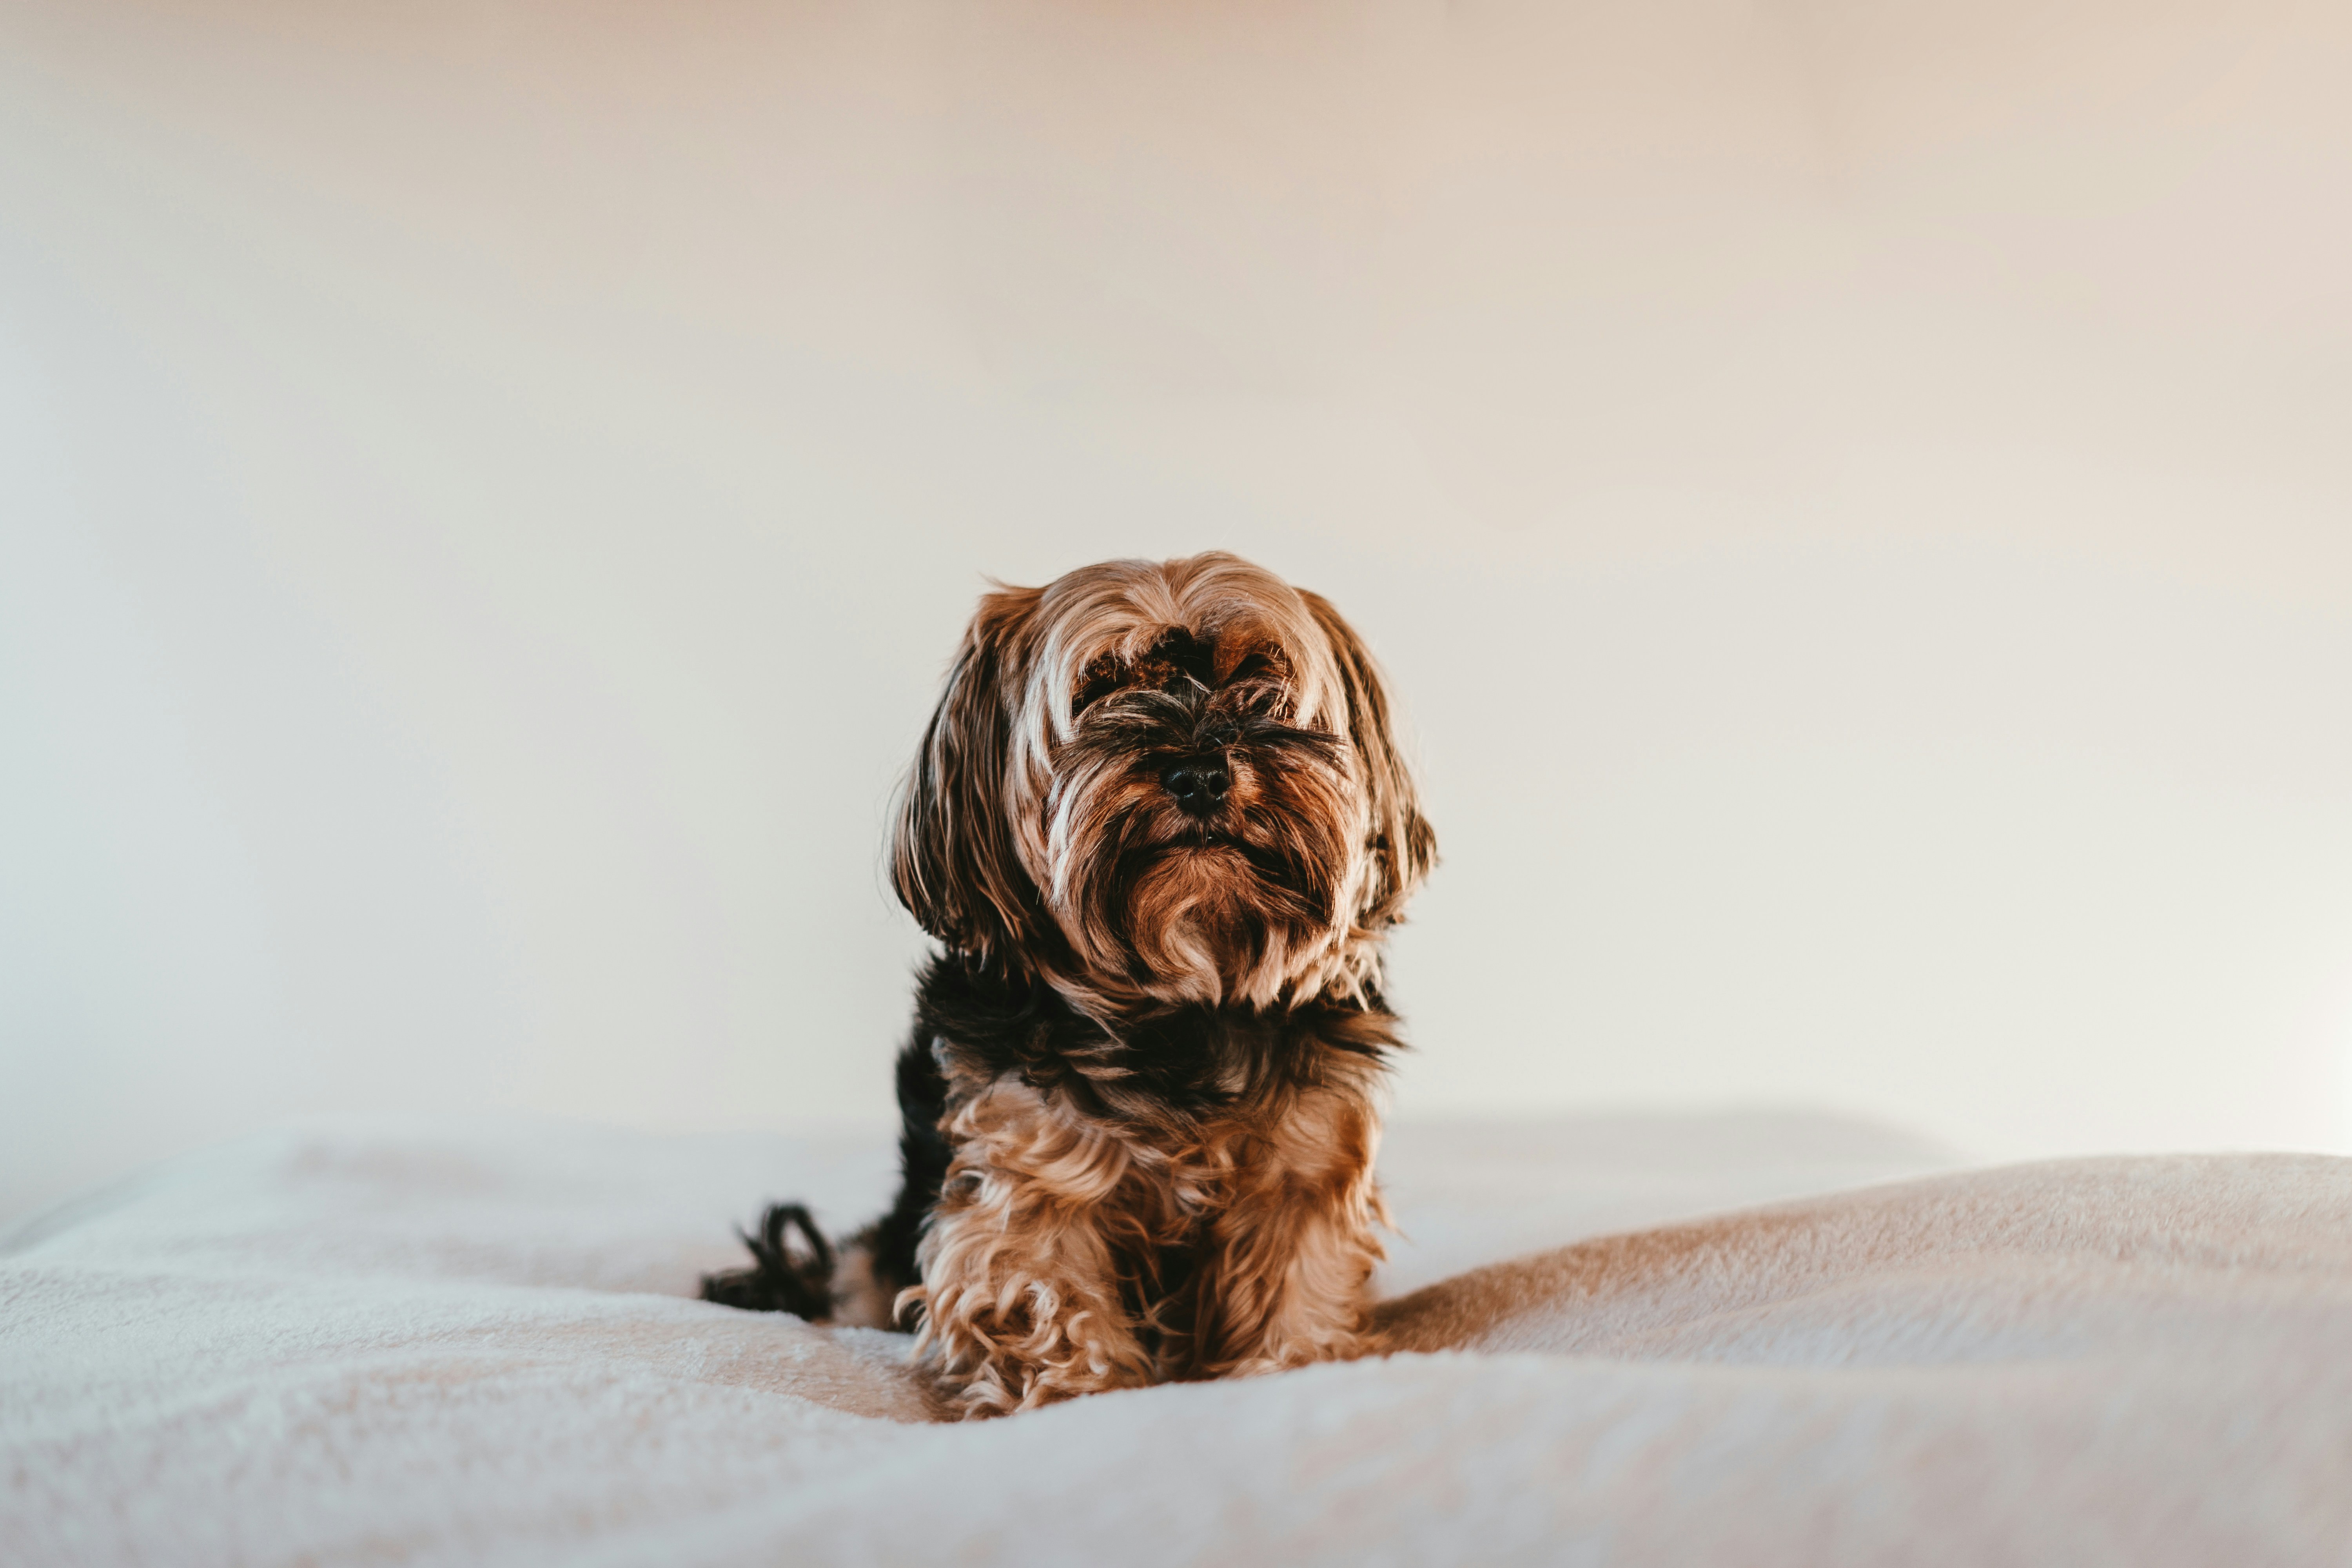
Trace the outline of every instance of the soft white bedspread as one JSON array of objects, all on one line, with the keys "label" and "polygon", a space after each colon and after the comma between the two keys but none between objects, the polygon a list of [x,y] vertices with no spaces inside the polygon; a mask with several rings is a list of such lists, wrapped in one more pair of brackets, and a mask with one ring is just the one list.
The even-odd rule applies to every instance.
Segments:
[{"label": "soft white bedspread", "polygon": [[1384,1166],[1405,1229],[1389,1273],[1391,1329],[1414,1352],[1261,1380],[1110,1394],[995,1423],[936,1426],[903,1371],[904,1338],[728,1311],[686,1299],[698,1270],[734,1260],[726,1226],[764,1196],[808,1195],[838,1224],[878,1205],[890,1178],[887,1138],[664,1138],[541,1126],[289,1131],[173,1163],[0,1237],[0,1563],[2352,1563],[2352,1162],[2301,1155],[2117,1159],[1969,1171],[1901,1136],[1830,1119],[1734,1117],[1396,1129]]}]

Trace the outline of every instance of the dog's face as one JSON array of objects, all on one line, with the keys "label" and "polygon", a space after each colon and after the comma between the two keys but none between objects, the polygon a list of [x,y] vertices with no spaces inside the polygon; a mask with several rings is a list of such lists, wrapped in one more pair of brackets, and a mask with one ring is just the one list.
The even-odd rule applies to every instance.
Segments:
[{"label": "dog's face", "polygon": [[1089,1013],[1181,1003],[1265,1006],[1320,995],[1364,996],[1377,984],[1378,942],[1433,862],[1433,839],[1391,733],[1386,700],[1368,652],[1329,605],[1232,555],[1212,553],[1168,563],[1113,562],[1072,572],[1043,589],[1006,589],[987,595],[963,641],[906,792],[894,849],[894,885],[924,927],[951,947],[1041,976]]}]

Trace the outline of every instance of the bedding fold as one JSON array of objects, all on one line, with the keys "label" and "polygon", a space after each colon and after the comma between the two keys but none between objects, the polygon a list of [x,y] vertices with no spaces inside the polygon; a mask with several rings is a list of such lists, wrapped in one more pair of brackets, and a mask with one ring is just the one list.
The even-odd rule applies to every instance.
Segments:
[{"label": "bedding fold", "polygon": [[2294,1155],[2169,1156],[1954,1170],[1947,1153],[1865,1125],[1758,1116],[1399,1130],[1385,1167],[1403,1227],[1380,1321],[1393,1354],[1265,1378],[1112,1394],[997,1422],[942,1425],[906,1368],[907,1338],[730,1311],[689,1299],[698,1272],[728,1260],[729,1224],[765,1194],[809,1196],[831,1224],[853,1222],[888,1182],[887,1140],[872,1135],[666,1138],[572,1128],[317,1129],[276,1134],[175,1163],[21,1227],[0,1243],[0,1560],[11,1563],[2330,1563],[2352,1562],[2352,1161]]}]

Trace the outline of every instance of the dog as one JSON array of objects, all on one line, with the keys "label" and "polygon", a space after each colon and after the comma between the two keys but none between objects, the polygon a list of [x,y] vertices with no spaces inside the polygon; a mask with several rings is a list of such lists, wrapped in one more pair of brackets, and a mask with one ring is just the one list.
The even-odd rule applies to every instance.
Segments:
[{"label": "dog", "polygon": [[989,1416],[1117,1387],[1258,1373],[1366,1352],[1370,1280],[1389,1217],[1373,1174],[1385,1059],[1402,1042],[1382,994],[1382,942],[1436,858],[1374,659],[1329,603],[1233,555],[1216,552],[1168,562],[1113,561],[985,596],[961,641],[899,804],[890,861],[894,891],[940,947],[919,975],[913,1035],[897,1061],[904,1184],[891,1211],[836,1251],[799,1205],[771,1207],[749,1244],[752,1267],[704,1279],[705,1300],[842,1323],[917,1325],[916,1361],[961,1415]]}]

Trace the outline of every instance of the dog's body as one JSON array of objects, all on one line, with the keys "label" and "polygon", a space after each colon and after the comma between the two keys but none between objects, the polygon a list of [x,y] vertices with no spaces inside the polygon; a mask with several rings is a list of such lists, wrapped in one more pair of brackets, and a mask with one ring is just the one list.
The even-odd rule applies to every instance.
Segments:
[{"label": "dog's body", "polygon": [[[1433,841],[1390,732],[1386,702],[1368,653],[1329,605],[1230,555],[1111,563],[987,596],[964,640],[906,792],[893,854],[897,892],[945,949],[922,975],[914,1037],[898,1061],[905,1184],[892,1212],[858,1237],[836,1279],[830,1250],[799,1210],[771,1210],[753,1269],[705,1281],[709,1299],[877,1324],[919,1311],[919,1354],[969,1414],[990,1414],[1113,1387],[1271,1370],[1356,1352],[1384,1212],[1372,1175],[1382,1057],[1399,1042],[1380,993],[1380,943],[1434,859]],[[806,1237],[803,1258],[785,1247],[788,1227]]]}]

